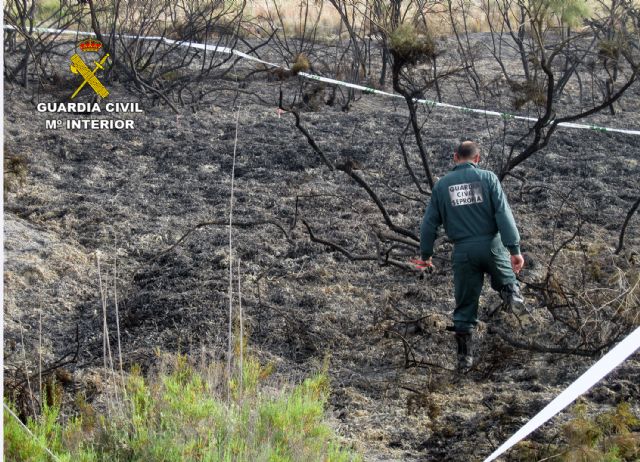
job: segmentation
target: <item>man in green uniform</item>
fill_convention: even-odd
[[[419,267],[432,266],[431,258],[438,227],[443,224],[447,234],[454,244],[452,257],[456,307],[453,314],[454,328],[458,349],[458,369],[465,371],[473,365],[472,338],[471,332],[477,321],[478,304],[485,273],[490,275],[492,288],[499,292],[507,307],[523,306],[524,302],[515,275],[522,269],[524,262],[519,245],[520,237],[510,208],[497,176],[492,172],[478,168],[480,153],[477,143],[466,141],[457,146],[453,159],[456,167],[434,185],[429,205],[425,212],[421,227],[420,247],[422,262],[417,262]]]

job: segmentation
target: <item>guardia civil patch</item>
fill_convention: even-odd
[[[449,193],[452,206],[468,205],[483,202],[482,182],[473,182],[471,183],[466,183],[448,186]]]

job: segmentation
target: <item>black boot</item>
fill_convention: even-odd
[[[456,332],[455,336],[457,344],[457,369],[461,372],[467,372],[473,365],[472,332]]]
[[[526,310],[524,297],[522,295],[518,283],[511,283],[513,284],[508,284],[502,287],[500,291],[500,295],[503,301],[504,307],[508,310],[513,310],[514,308],[519,311]]]

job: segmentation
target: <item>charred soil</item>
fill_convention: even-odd
[[[242,93],[236,93],[234,80],[204,82],[210,88],[230,88],[179,114],[137,96],[120,83],[111,83],[112,101],[139,101],[145,113],[129,115],[54,115],[36,112],[36,102],[62,100],[67,93],[59,87],[43,88],[38,96],[10,84],[5,89],[5,155],[22,159],[27,175],[5,193],[5,360],[9,377],[23,368],[23,344],[32,374],[37,371],[39,328],[42,324],[44,366],[59,365],[71,374],[64,386],[69,397],[80,391],[99,403],[104,376],[100,278],[107,294],[112,348],[116,348],[114,302],[118,297],[124,368],[136,363],[152,367],[158,349],[223,358],[227,341],[229,241],[228,221],[236,111],[239,115],[232,238],[234,258],[241,261],[242,295],[249,349],[283,376],[304,377],[328,356],[332,383],[332,421],[338,432],[365,454],[366,460],[479,461],[589,366],[595,358],[518,349],[489,332],[492,322],[529,339],[559,338],[556,327],[533,287],[546,276],[553,253],[581,226],[580,235],[554,259],[557,276],[610,287],[612,277],[638,278],[638,216],[632,218],[621,255],[613,253],[624,217],[638,193],[640,145],[636,136],[561,128],[549,146],[517,169],[520,179],[510,176],[503,182],[521,232],[527,262],[521,278],[533,314],[479,323],[477,364],[466,376],[454,373],[454,339],[446,329],[454,306],[449,241],[439,239],[435,272],[423,276],[374,261],[351,261],[339,252],[310,240],[303,218],[318,236],[338,244],[355,254],[376,254],[376,232],[385,228],[380,212],[364,190],[342,171],[329,171],[295,127],[293,116],[277,112],[279,88],[287,95],[305,91],[321,101],[317,111],[301,106],[302,122],[331,161],[349,160],[374,187],[395,223],[417,233],[428,196],[418,195],[404,167],[397,140],[408,121],[404,102],[360,93],[348,112],[326,105],[331,89],[293,78],[286,82],[266,82],[256,77],[243,83]],[[424,136],[435,174],[442,177],[451,166],[451,150],[463,138],[477,139],[484,148],[486,167],[494,168],[500,157],[498,144],[503,126],[517,134],[524,122],[488,118],[453,110],[424,108]],[[638,407],[640,363],[637,353],[584,397],[594,411],[627,401]],[[135,121],[135,130],[45,130],[45,118],[127,117]],[[619,105],[616,115],[599,115],[590,122],[614,126],[639,126],[637,84]],[[442,87],[445,102],[460,103],[467,99],[454,80]],[[487,285],[481,299],[483,318],[500,301]],[[558,419],[533,436],[533,440],[550,441],[559,428]],[[410,161],[418,163],[417,151],[410,146]]]

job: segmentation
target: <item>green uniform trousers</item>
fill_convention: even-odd
[[[479,299],[483,285],[485,273],[489,274],[491,279],[491,287],[498,292],[504,285],[517,283],[516,278],[511,265],[509,253],[503,245],[499,233],[494,236],[487,236],[486,240],[480,240],[467,241],[455,244],[452,256],[456,306],[453,317],[455,331],[468,332],[477,324],[477,318]]]

